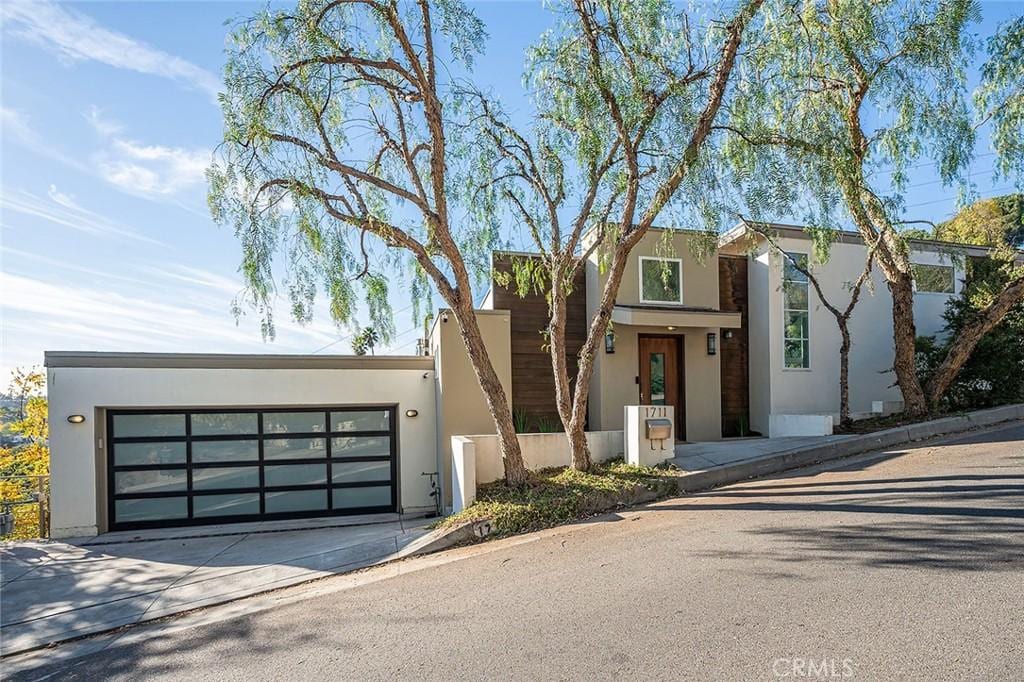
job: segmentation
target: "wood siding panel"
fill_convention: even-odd
[[[513,410],[525,415],[530,423],[530,430],[536,430],[540,421],[561,430],[555,399],[555,390],[550,355],[545,346],[545,332],[548,322],[548,305],[544,294],[532,292],[521,298],[514,289],[514,279],[508,290],[492,279],[494,310],[510,310],[512,393]],[[570,378],[574,380],[577,370],[577,357],[586,337],[586,308],[585,271],[581,270],[573,285],[573,289],[567,300],[566,357]],[[512,274],[512,258],[509,254],[495,253],[493,257],[493,268],[496,273]],[[517,254],[515,258],[527,257]]]
[[[732,330],[732,338],[726,338],[724,330],[720,337],[722,430],[724,437],[750,435],[749,400],[748,262],[746,258],[719,255],[719,305],[721,310],[741,313],[741,328]]]

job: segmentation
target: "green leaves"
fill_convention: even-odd
[[[1007,178],[1014,177],[1019,184],[1024,178],[1024,14],[1000,26],[995,35],[989,39],[987,46],[987,59],[982,68],[982,83],[975,93],[974,100],[982,121],[991,121],[991,135],[992,145],[997,154],[997,169],[1001,177]]]
[[[261,316],[266,337],[274,336],[272,313],[278,291],[287,295],[290,313],[298,322],[310,321],[318,294],[327,296],[331,318],[339,325],[352,325],[361,302],[382,342],[394,333],[387,288],[411,262],[417,265],[411,276],[415,296],[431,297],[433,290],[426,277],[439,281],[466,267],[455,247],[465,247],[471,260],[494,244],[495,225],[467,220],[455,224],[449,212],[456,207],[446,170],[457,161],[445,148],[445,137],[465,119],[449,118],[447,105],[459,65],[469,66],[487,36],[475,14],[458,0],[423,2],[299,0],[293,8],[268,8],[234,24],[227,42],[226,91],[220,98],[224,122],[224,140],[208,173],[208,201],[213,219],[234,230],[242,246],[241,271],[247,288],[235,303],[238,314],[251,309]],[[414,258],[395,258],[392,249],[401,249]]]

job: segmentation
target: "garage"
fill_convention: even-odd
[[[267,409],[233,407],[194,409],[112,409],[106,411],[106,431],[109,443],[107,462],[108,516],[110,530],[120,530],[232,522],[391,512],[398,510],[396,413],[394,405],[376,406],[310,406]]]

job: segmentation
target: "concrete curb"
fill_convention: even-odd
[[[491,532],[491,524],[489,520],[480,520],[476,521],[468,521],[452,527],[436,529],[411,543],[398,552],[396,558],[403,559],[432,553],[445,550],[458,545],[476,541],[487,537]]]
[[[1009,421],[1024,419],[1024,404],[999,407],[850,437],[843,440],[826,444],[801,447],[763,458],[732,463],[692,473],[679,477],[679,492],[696,492],[820,463],[905,444],[942,435],[956,434]]]

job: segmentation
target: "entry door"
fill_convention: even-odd
[[[679,441],[685,439],[685,411],[683,387],[683,363],[682,344],[683,336],[659,336],[639,335],[639,366],[640,404],[673,406],[674,410],[676,437]]]

